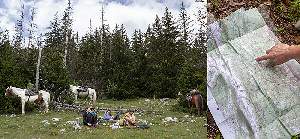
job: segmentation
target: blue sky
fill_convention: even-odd
[[[153,23],[156,15],[163,16],[164,10],[166,6],[167,6],[175,17],[178,18],[180,4],[182,0],[105,0],[105,15],[106,23],[110,25],[111,28],[115,26],[115,24],[124,24],[126,28],[129,35],[131,35],[135,29],[140,29],[143,31],[145,31],[148,25]],[[34,5],[37,9],[37,13],[35,17],[35,22],[38,26],[37,33],[44,33],[46,32],[51,20],[53,19],[55,13],[58,12],[59,16],[62,16],[63,12],[67,5],[67,0],[0,0],[0,28],[3,29],[4,28],[10,30],[10,35],[14,34],[14,28],[16,21],[19,17],[21,3],[25,4],[25,13],[26,21],[28,21],[30,8]],[[73,11],[72,17],[74,21],[73,24],[73,30],[77,32],[78,31],[80,36],[88,32],[89,20],[92,19],[92,27],[94,28],[100,26],[100,13],[101,7],[100,0],[71,0]],[[195,0],[183,0],[189,13],[193,20],[195,18],[194,16],[199,8],[205,8],[205,5],[195,2]]]

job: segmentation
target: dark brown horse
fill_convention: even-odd
[[[198,113],[198,115],[202,114],[203,108],[204,110],[203,98],[199,91],[195,89],[191,90],[186,96],[186,100],[187,99],[190,110],[190,114],[191,113],[193,108],[196,108]]]

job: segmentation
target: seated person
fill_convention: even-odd
[[[113,120],[114,117],[112,115],[110,110],[107,110],[104,114],[103,119],[106,120]]]
[[[34,86],[29,80],[29,83],[27,85],[27,90],[25,91],[25,95],[28,96],[32,96],[37,94],[38,92],[39,91],[35,90]]]
[[[93,127],[96,127],[97,123],[97,115],[94,109],[95,108],[90,107],[89,106],[83,114],[83,124],[86,125]]]
[[[134,127],[136,126],[136,119],[134,115],[134,112],[131,110],[129,110],[129,111],[125,113],[124,120],[124,124],[125,126]]]
[[[112,121],[116,120],[120,120],[120,117],[122,113],[121,111],[118,111],[115,116],[112,115],[110,110],[108,110],[104,113],[103,120]]]

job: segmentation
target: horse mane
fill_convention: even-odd
[[[17,95],[17,96],[21,97],[22,94],[21,91],[24,91],[24,96],[25,94],[25,90],[27,89],[16,88],[18,87],[12,87],[10,86],[9,88],[11,91],[13,95]]]

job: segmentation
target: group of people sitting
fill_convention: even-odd
[[[102,118],[104,121],[113,122],[118,122],[120,126],[135,127],[136,127],[136,117],[134,116],[134,112],[133,110],[129,110],[125,113],[123,117],[120,116],[122,116],[122,112],[121,111],[117,112],[114,116],[112,115],[110,110],[107,110],[104,114]],[[93,107],[89,107],[82,113],[83,119],[83,124],[92,127],[96,127],[99,121],[97,117],[97,114],[94,108]]]

